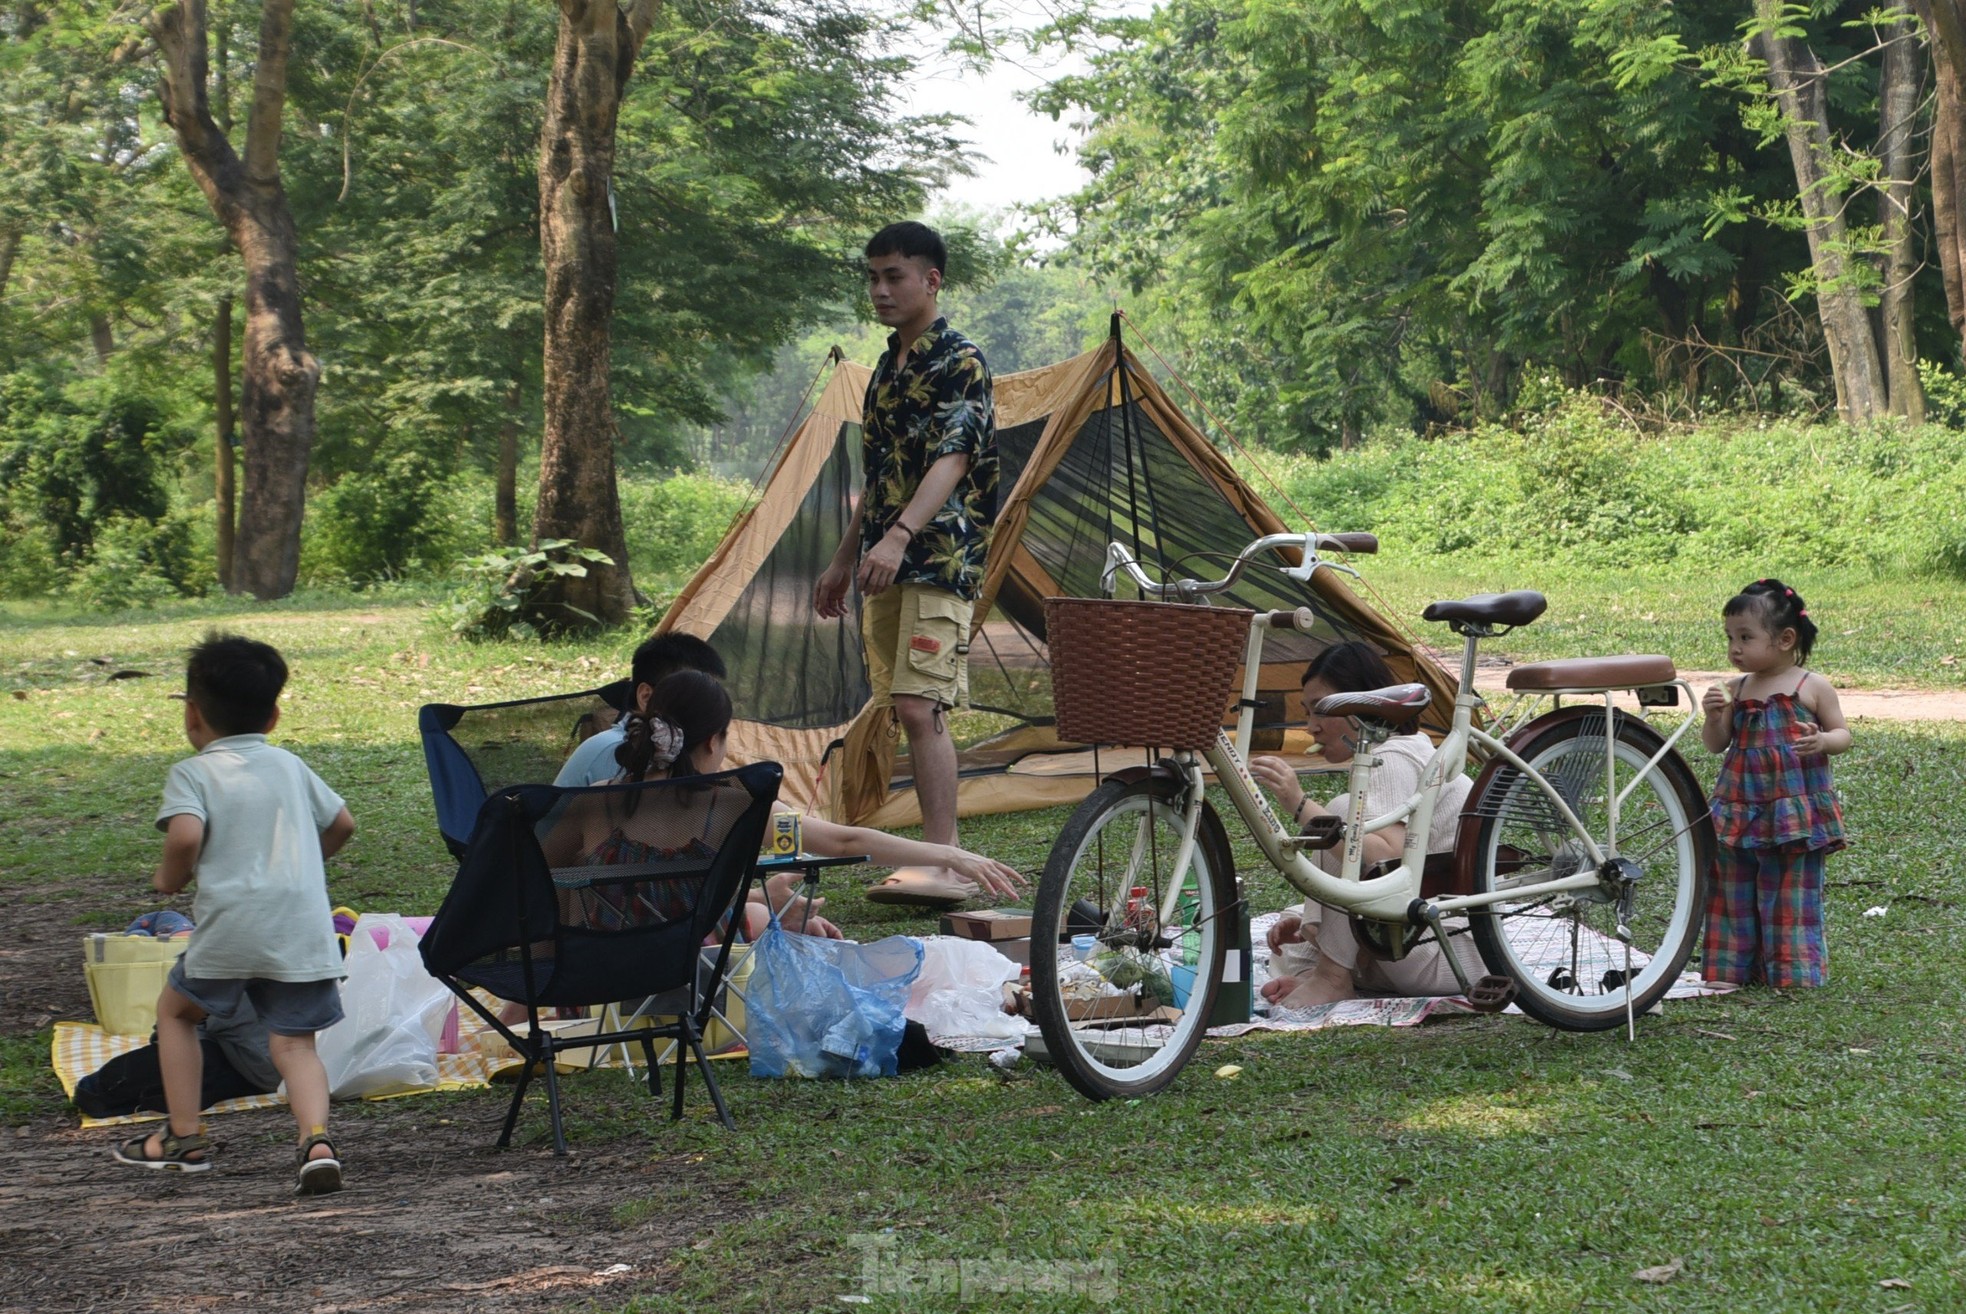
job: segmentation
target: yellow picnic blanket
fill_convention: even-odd
[[[65,1093],[72,1096],[78,1080],[97,1071],[111,1059],[147,1044],[145,1037],[110,1034],[94,1023],[56,1022],[52,1046],[52,1067]],[[480,1046],[466,1042],[462,1053],[438,1055],[438,1081],[428,1090],[455,1090],[487,1087],[498,1070],[517,1063],[508,1050],[502,1059]],[[219,1103],[207,1112],[218,1113],[284,1107],[286,1100],[277,1093],[241,1097]],[[142,1112],[137,1114],[100,1119],[82,1117],[82,1127],[98,1127],[162,1119],[163,1113]],[[391,1098],[425,1091],[413,1090],[369,1098]],[[470,1030],[490,1030],[480,1025]]]
[[[520,1064],[517,1056],[498,1033],[467,1007],[459,1015],[459,1053],[437,1055],[438,1079],[431,1087],[366,1097],[384,1099],[436,1091],[484,1088]],[[92,1023],[56,1022],[52,1045],[52,1067],[66,1094],[72,1097],[77,1082],[112,1059],[148,1043],[144,1037],[112,1034]],[[606,1067],[622,1065],[621,1046],[609,1046],[575,1052],[555,1063],[559,1071],[572,1072],[595,1066]],[[206,1112],[217,1113],[284,1107],[285,1098],[277,1094],[247,1096],[221,1102]],[[163,1113],[146,1112],[103,1119],[81,1118],[84,1128],[161,1120]],[[706,1055],[713,1061],[748,1057],[741,1038],[727,1038],[717,1052]],[[657,1062],[673,1062],[673,1041],[657,1047]],[[591,1021],[548,1023],[569,1030],[597,1025]]]

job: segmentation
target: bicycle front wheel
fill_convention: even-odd
[[[1075,1088],[1092,1099],[1138,1096],[1158,1091],[1174,1079],[1198,1046],[1213,1010],[1230,936],[1226,918],[1239,916],[1231,854],[1220,820],[1205,801],[1197,818],[1195,843],[1184,871],[1176,872],[1188,786],[1180,780],[1160,776],[1103,783],[1078,807],[1053,846],[1038,887],[1030,947],[1032,1001],[1049,1059]],[[1090,946],[1084,959],[1073,945],[1074,936]],[[1157,913],[1172,903],[1174,916],[1164,922]]]
[[[1621,860],[1597,887],[1498,903],[1471,918],[1476,943],[1489,970],[1514,978],[1522,1010],[1548,1025],[1571,1030],[1601,1030],[1622,1024],[1626,1016],[1625,974],[1632,977],[1631,1008],[1641,1013],[1662,997],[1678,978],[1700,934],[1714,842],[1707,800],[1686,764],[1651,727],[1620,712],[1615,719],[1615,738],[1607,745],[1604,710],[1573,706],[1538,719],[1511,738],[1510,747],[1554,788],[1607,858]],[[1468,817],[1477,823],[1473,888],[1486,894],[1569,876],[1592,867],[1588,849],[1536,782],[1499,758],[1487,768],[1470,798]],[[1616,935],[1621,913],[1631,934],[1630,956]],[[1617,875],[1635,876],[1627,890]],[[1617,799],[1615,833],[1610,801]]]

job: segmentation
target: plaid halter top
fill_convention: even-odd
[[[1768,848],[1797,843],[1810,850],[1838,851],[1846,847],[1839,801],[1833,786],[1829,758],[1823,754],[1802,755],[1792,746],[1799,728],[1816,720],[1797,697],[1806,671],[1794,690],[1763,699],[1735,700],[1732,715],[1732,734],[1711,799],[1716,836],[1720,844],[1738,848]]]

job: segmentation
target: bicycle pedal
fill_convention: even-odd
[[[1469,990],[1466,997],[1469,1003],[1477,1012],[1494,1013],[1503,1010],[1516,998],[1517,986],[1513,978],[1497,974],[1487,974],[1478,979]]]
[[[1311,819],[1297,838],[1297,848],[1305,850],[1327,850],[1335,847],[1344,839],[1344,823],[1341,818],[1330,815],[1320,815]]]

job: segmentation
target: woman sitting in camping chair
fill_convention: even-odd
[[[733,709],[727,689],[715,677],[693,669],[668,674],[655,686],[645,710],[629,713],[616,757],[620,770],[614,782],[715,773],[723,767]],[[576,800],[579,813],[558,818],[546,857],[555,868],[666,861],[689,857],[688,844],[707,830],[717,806],[741,807],[743,802],[728,790],[678,790],[674,817],[631,819],[636,794],[598,794]],[[808,852],[822,856],[864,855],[887,865],[932,864],[948,867],[992,890],[1011,894],[1026,883],[1014,868],[957,847],[912,840],[808,817],[802,823],[802,843]],[[788,872],[753,894],[746,910],[745,935],[753,939],[768,925],[770,909],[776,909],[790,930],[841,939],[839,929],[817,913],[821,899],[789,916],[797,878]],[[596,895],[583,916],[667,920],[680,913],[664,907],[661,881],[625,882],[621,888],[637,891],[632,897]]]

